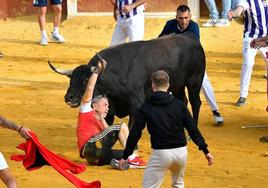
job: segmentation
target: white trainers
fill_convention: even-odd
[[[206,20],[208,21],[204,23],[203,22],[202,27],[212,27],[216,25],[217,21],[217,20],[209,19],[210,20]]]
[[[52,31],[52,36],[51,37],[52,41],[60,43],[64,43],[65,41],[64,37],[60,34],[53,34],[53,33]]]
[[[215,27],[225,27],[230,26],[230,22],[228,20],[224,19],[219,19],[217,23],[216,22]]]
[[[48,39],[44,37],[42,37],[40,43],[42,46],[47,46],[48,44]]]

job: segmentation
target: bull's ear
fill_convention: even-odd
[[[93,65],[90,69],[91,73],[92,72],[94,71],[96,67],[94,66]]]

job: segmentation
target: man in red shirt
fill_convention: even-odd
[[[105,118],[107,114],[109,109],[109,105],[107,97],[102,95],[97,96],[93,98],[93,93],[96,82],[100,73],[105,70],[107,62],[103,60],[99,61],[95,69],[90,76],[87,84],[86,89],[81,101],[80,110],[78,118],[77,134],[79,151],[82,158],[85,158],[90,165],[96,165],[101,166],[110,164],[111,159],[121,159],[123,155],[123,150],[113,150],[112,148],[118,139],[123,148],[125,148],[127,139],[129,132],[128,128],[125,124],[108,126],[104,118]],[[130,167],[137,168],[142,168],[146,165],[137,154],[137,152],[128,158],[128,162],[130,163]]]

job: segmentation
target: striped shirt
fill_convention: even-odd
[[[244,38],[260,38],[265,36],[268,35],[268,0],[243,0],[238,3],[238,7],[239,6],[243,7],[244,11],[244,16],[245,20],[244,27]]]
[[[122,19],[129,18],[141,13],[143,13],[145,9],[144,6],[145,5],[141,5],[137,7],[136,7],[130,11],[130,12],[126,14],[122,12],[122,7],[124,7],[126,5],[132,4],[136,2],[138,0],[117,0],[117,6],[119,13],[119,18]]]

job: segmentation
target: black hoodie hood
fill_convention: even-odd
[[[147,101],[149,103],[153,105],[160,106],[164,106],[168,104],[174,100],[175,98],[175,97],[168,93],[163,91],[156,91],[158,92],[153,92],[151,96]]]

